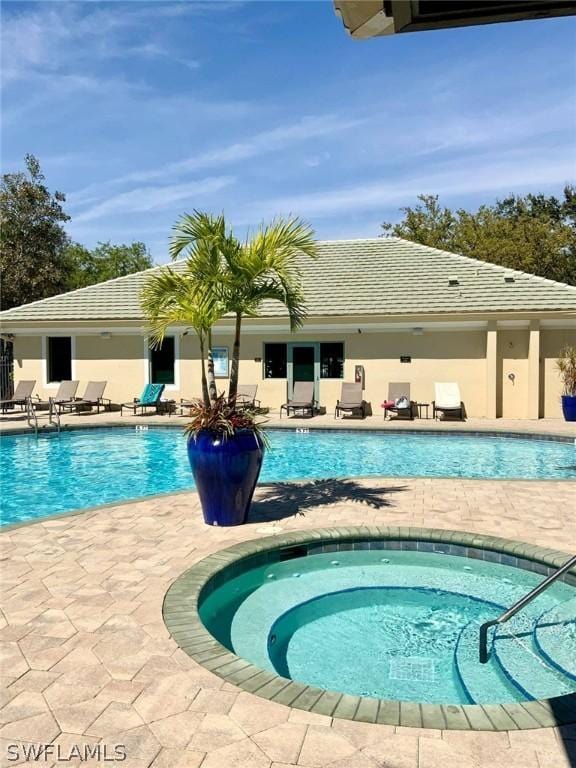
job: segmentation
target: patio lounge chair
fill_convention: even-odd
[[[435,399],[432,404],[433,408],[433,418],[435,418],[438,412],[444,416],[449,415],[464,421],[464,405],[461,399],[459,387],[457,383],[435,383]]]
[[[136,398],[131,402],[121,404],[121,415],[123,415],[123,409],[125,408],[133,410],[133,415],[136,415],[137,409],[141,409],[142,416],[147,408],[153,408],[157,411],[159,402],[165,387],[165,384],[147,384],[144,389],[140,398]]]
[[[107,385],[106,381],[95,382],[90,380],[87,385],[83,397],[67,402],[63,402],[58,405],[60,410],[77,410],[79,406],[82,407],[90,406],[90,411],[95,405],[99,414],[101,405],[103,408],[110,407],[110,399],[102,397]]]
[[[71,381],[61,381],[55,395],[50,397],[46,400],[34,400],[31,398],[27,398],[27,409],[29,418],[32,411],[42,411],[48,410],[50,415],[59,413],[60,407],[64,404],[70,404],[76,401],[75,397],[79,382],[77,381]]]
[[[281,406],[280,411],[280,418],[282,418],[282,411],[286,410],[287,415],[290,416],[290,411],[296,411],[309,412],[310,416],[314,416],[314,412],[316,408],[316,403],[314,399],[314,382],[295,382],[293,390],[293,398]]]
[[[396,414],[396,418],[413,420],[414,416],[414,403],[410,397],[410,391],[411,387],[410,383],[400,383],[390,382],[388,389],[388,399],[381,405],[384,409],[384,420],[388,412]],[[406,399],[408,405],[399,406],[395,404],[402,398]]]
[[[35,380],[22,380],[19,381],[11,398],[0,401],[0,410],[4,413],[13,406],[19,405],[24,411],[27,401],[32,395],[36,382]]]
[[[356,411],[360,411],[362,419],[365,418],[365,402],[363,398],[362,383],[343,383],[342,382],[341,397],[337,402],[335,409],[335,419],[342,412],[346,411],[352,414]]]
[[[236,402],[237,407],[242,408],[260,408],[260,401],[256,399],[256,396],[258,385],[238,385],[237,391]]]
[[[49,397],[48,401],[53,405],[60,406],[74,402],[76,399],[76,393],[79,385],[79,381],[61,381],[57,391],[53,397]]]

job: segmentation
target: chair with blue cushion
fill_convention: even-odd
[[[157,412],[159,403],[165,387],[165,384],[147,384],[144,389],[140,398],[136,398],[131,402],[121,404],[121,415],[123,415],[123,408],[131,409],[134,415],[136,415],[139,408],[142,416],[148,408],[154,408]]]

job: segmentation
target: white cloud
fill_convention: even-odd
[[[172,50],[155,42],[148,42],[132,46],[119,46],[114,48],[110,48],[107,52],[107,57],[124,59],[131,58],[154,59],[164,59],[176,62],[190,70],[194,70],[199,69],[201,65],[198,60],[179,56]]]
[[[304,160],[304,164],[306,167],[313,168],[317,167],[329,160],[331,156],[329,152],[325,151],[308,157]]]
[[[119,183],[147,181],[168,176],[174,177],[202,169],[223,167],[262,155],[282,150],[291,145],[338,132],[343,132],[360,125],[362,121],[357,119],[345,119],[332,115],[303,117],[296,122],[257,133],[246,140],[233,143],[197,154],[147,171],[138,172],[114,179],[111,183]]]
[[[194,206],[206,205],[206,199],[234,183],[234,177],[225,176],[223,177],[211,177],[183,184],[142,187],[116,195],[90,208],[74,217],[75,224],[83,223],[108,216],[116,216],[120,214],[133,214],[161,210],[183,200],[194,200]]]
[[[31,120],[36,111],[38,123],[46,122],[47,114],[52,114],[57,105],[70,105],[74,99],[86,98],[93,102],[97,99],[109,102],[115,98],[125,102],[129,99],[146,98],[150,91],[145,84],[129,82],[121,78],[110,78],[92,75],[69,73],[56,74],[47,72],[36,72],[27,82],[26,89],[18,84],[25,96],[16,100],[12,99],[10,107],[6,107],[6,98],[4,102],[2,115],[4,126],[17,124],[25,119]]]
[[[433,115],[423,119],[417,129],[409,133],[411,141],[416,140],[421,147],[415,154],[420,155],[487,146],[493,148],[505,145],[517,146],[520,141],[560,131],[573,120],[574,110],[572,105],[565,103],[552,103],[547,105],[538,104],[528,109],[509,108],[491,112],[482,111],[464,110],[447,115]]]
[[[326,218],[381,209],[388,205],[413,203],[419,194],[438,194],[442,196],[464,196],[485,193],[506,194],[520,188],[538,189],[543,186],[560,185],[567,181],[567,166],[563,159],[554,161],[547,157],[530,157],[528,162],[513,159],[496,162],[490,160],[472,163],[466,161],[459,166],[454,164],[436,172],[409,177],[401,176],[382,181],[371,182],[337,188],[332,187],[302,194],[257,200],[232,211],[232,217],[236,223],[249,224],[278,215],[296,214],[308,218]]]
[[[104,194],[106,190],[122,184],[138,183],[162,179],[172,179],[200,170],[225,167],[256,157],[280,151],[292,145],[336,133],[343,133],[360,125],[362,121],[358,119],[344,119],[334,115],[304,117],[294,123],[274,128],[254,134],[247,140],[232,143],[165,164],[156,168],[132,173],[89,186],[70,195],[69,200],[72,205],[85,204],[93,201]]]
[[[323,234],[363,233],[365,226],[424,192],[438,193],[452,205],[493,199],[510,191],[530,191],[562,184],[568,174],[574,121],[568,65],[556,62],[563,55],[561,36],[557,57],[553,32],[536,57],[548,66],[538,66],[531,47],[519,53],[523,26],[514,27],[501,54],[488,44],[472,44],[470,51],[455,48],[447,59],[440,34],[437,51],[425,61],[403,45],[392,54],[383,43],[377,64],[370,47],[334,42],[337,55],[327,67],[315,66],[316,51],[296,46],[296,54],[270,44],[276,35],[298,34],[305,11],[284,4],[280,23],[276,13],[236,13],[240,2],[126,2],[56,2],[6,3],[3,24],[3,77],[9,85],[4,96],[5,153],[17,168],[26,150],[37,153],[51,185],[67,191],[67,207],[82,233],[95,238],[119,237],[128,240],[147,234],[144,225],[155,242],[168,232],[179,204],[225,211],[240,226],[291,211],[316,221]],[[394,78],[382,76],[394,64]],[[251,27],[243,38],[240,27]],[[286,55],[289,69],[281,69]]]
[[[96,62],[112,58],[145,57],[160,57],[173,60],[189,69],[196,69],[200,65],[196,59],[181,55],[156,40],[158,19],[208,12],[211,6],[205,3],[165,3],[161,2],[141,3],[119,3],[59,2],[41,4],[29,10],[17,8],[18,3],[11,3],[11,13],[4,13],[2,23],[2,51],[3,67],[2,80],[6,84],[48,73],[56,74],[80,64],[90,67]],[[141,43],[127,44],[125,38],[126,31],[142,39]]]

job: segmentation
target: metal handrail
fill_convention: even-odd
[[[38,424],[36,415],[35,410],[33,406],[31,397],[26,397],[26,411],[27,421],[29,426],[34,428],[36,436],[38,432]]]
[[[53,398],[49,398],[50,405],[49,410],[49,423],[55,425],[57,429],[58,435],[60,432],[60,414],[59,410],[58,405]]]
[[[496,619],[488,621],[481,625],[479,636],[479,659],[482,664],[487,663],[489,657],[488,650],[488,630],[492,627],[506,622],[515,615],[523,608],[545,590],[561,576],[573,567],[576,567],[576,555],[572,557],[556,571],[550,575],[541,583]]]
[[[38,436],[39,428],[37,412],[31,397],[26,399],[26,406],[27,420],[30,427],[34,429],[36,436]],[[60,433],[60,417],[56,403],[53,400],[53,398],[49,398],[48,403],[48,413],[46,417],[48,421],[48,425],[56,427],[58,434]]]

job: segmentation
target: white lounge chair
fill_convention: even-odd
[[[448,415],[464,420],[464,405],[461,399],[459,387],[457,383],[435,383],[435,399],[432,404],[433,408],[433,418],[436,418],[437,413],[440,413],[444,416]]]

